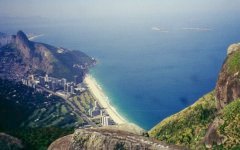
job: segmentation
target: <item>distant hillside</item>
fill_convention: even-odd
[[[80,51],[74,51],[63,48],[60,48],[45,44],[29,41],[26,35],[21,30],[15,35],[9,35],[1,33],[0,36],[0,76],[10,79],[18,79],[25,76],[30,73],[35,73],[44,74],[46,73],[54,77],[72,79],[74,75],[83,76],[87,69],[95,63],[95,60],[87,55]]]
[[[162,141],[166,141],[173,144],[185,146],[191,149],[205,149],[209,148],[218,149],[240,149],[240,98],[240,44],[234,44],[229,47],[228,51],[228,55],[223,65],[217,81],[216,87],[214,91],[204,96],[197,101],[192,105],[178,113],[167,118],[161,122],[149,131],[150,136]]]

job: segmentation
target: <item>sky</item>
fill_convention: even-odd
[[[93,17],[127,17],[146,16],[159,14],[171,16],[172,15],[207,15],[205,14],[218,15],[222,12],[229,11],[233,13],[237,13],[240,5],[240,0],[175,0],[49,0],[9,0],[0,0],[0,16],[23,17],[29,17],[34,16],[52,18],[70,18]]]

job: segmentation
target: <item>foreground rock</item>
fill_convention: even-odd
[[[126,131],[120,130],[117,128],[114,129],[113,127],[109,128],[109,129],[105,127],[106,128],[98,128],[80,129],[76,130],[74,134],[59,139],[54,142],[49,146],[48,150],[55,150],[59,149],[70,150],[163,150],[176,149],[180,149],[180,147],[169,146],[163,143],[153,139],[135,134]]]
[[[216,86],[216,93],[217,103],[217,107],[219,110],[222,109],[228,104],[234,100],[240,97],[240,52],[240,44],[232,44],[228,49],[228,55],[224,62],[224,63],[220,72]]]

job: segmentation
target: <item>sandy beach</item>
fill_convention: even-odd
[[[97,83],[95,79],[89,75],[86,75],[85,79],[84,80],[84,81],[88,87],[90,91],[95,97],[101,107],[105,108],[105,109],[109,115],[113,120],[116,124],[120,124],[127,123],[127,122],[116,110],[113,106],[111,106],[106,95],[104,93],[101,88]]]
[[[33,40],[39,37],[44,36],[44,34],[38,34],[40,35],[36,35],[34,36],[28,37],[29,40]]]

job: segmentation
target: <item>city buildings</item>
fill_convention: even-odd
[[[59,95],[57,96],[63,97],[67,99],[73,96],[79,95],[87,89],[86,85],[82,83],[82,79],[77,76],[74,76],[74,82],[69,82],[64,78],[60,79],[49,76],[47,74],[44,76],[34,75],[32,74],[25,78],[22,79],[22,83],[27,86],[31,87],[38,91],[45,91],[50,92],[51,96],[53,94]],[[94,120],[97,120],[98,124],[102,126],[106,126],[115,124],[105,109],[100,106],[99,105],[97,101],[94,101],[93,105],[91,107],[88,111],[88,115]]]
[[[110,117],[108,116],[102,116],[101,121],[102,126],[109,126],[110,124]]]

